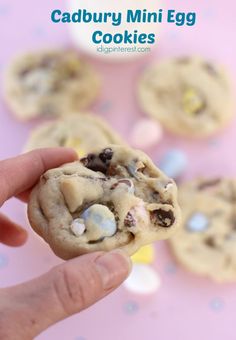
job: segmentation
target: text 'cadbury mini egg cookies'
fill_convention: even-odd
[[[85,113],[80,114],[76,113],[54,121],[43,123],[33,130],[25,148],[28,151],[34,149],[48,147],[56,147],[60,146],[65,147],[70,147],[75,149],[80,157],[84,156],[88,153],[109,144],[116,144],[123,145],[124,141],[118,135],[102,118],[91,114]]]
[[[232,117],[234,112],[233,106],[233,98],[228,78],[221,67],[212,63],[196,57],[187,57],[183,58],[176,58],[149,66],[139,80],[138,89],[138,97],[142,110],[162,123],[165,128],[177,134],[190,137],[206,137],[215,133],[226,125]]]
[[[143,152],[120,146],[111,145],[78,161],[64,165],[58,168],[47,171],[41,178],[39,184],[33,189],[28,207],[28,214],[31,225],[36,232],[48,242],[54,253],[65,260],[86,253],[101,250],[107,251],[117,248],[123,248],[130,256],[142,246],[156,240],[168,238],[178,228],[180,217],[180,212],[177,200],[177,189],[175,183],[161,172]]]
[[[206,276],[216,281],[223,282],[227,282],[236,281],[236,180],[230,179],[202,179],[190,182],[183,185],[179,189],[179,201],[182,212],[182,226],[169,242],[176,258],[184,267],[197,274]]]
[[[10,66],[6,75],[5,84],[5,97],[10,107],[19,119],[25,120],[41,116],[58,116],[86,108],[97,96],[100,86],[100,82],[96,73],[76,52],[69,50],[62,50],[58,51],[46,51],[31,53],[18,57]]]

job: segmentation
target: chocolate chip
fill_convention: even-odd
[[[106,148],[99,154],[99,158],[100,158],[102,162],[106,163],[112,159],[113,154],[113,150],[110,148]]]
[[[173,211],[169,210],[170,211],[166,211],[162,209],[158,209],[151,212],[151,219],[154,224],[157,224],[161,226],[162,227],[170,227],[175,221],[175,219]]]
[[[22,69],[19,73],[19,77],[22,78],[26,76],[30,73],[31,69],[29,68],[26,68]]]
[[[119,182],[115,183],[109,188],[112,190],[113,190],[118,186]]]
[[[95,154],[91,154],[91,153],[89,154],[85,157],[81,158],[81,160],[80,160],[86,168],[87,167],[88,167],[91,162],[95,159],[96,155]]]
[[[201,190],[203,190],[209,187],[215,186],[216,185],[220,183],[221,179],[222,178],[219,178],[215,179],[203,182],[202,183],[198,185],[198,189]]]
[[[92,240],[88,241],[88,244],[94,244],[99,243],[103,241],[105,237],[102,237],[97,240]]]
[[[117,181],[117,182],[112,185],[110,189],[113,190],[117,187],[120,183],[125,184],[130,188],[134,187],[133,186],[133,182],[132,184],[131,180],[127,179],[121,179]]]
[[[43,57],[39,65],[39,67],[48,69],[53,67],[54,66],[56,61],[56,57],[54,56],[47,56]]]
[[[177,63],[182,64],[186,64],[190,62],[192,60],[190,58],[186,57],[180,57],[182,58],[177,58],[176,61]]]
[[[204,242],[206,245],[212,248],[215,248],[216,246],[215,241],[213,237],[209,237],[205,239]]]
[[[128,212],[124,220],[124,225],[128,228],[135,227],[136,225],[136,221],[132,214],[129,212]]]
[[[210,63],[204,63],[203,65],[205,69],[210,75],[214,76],[218,76],[218,73],[215,67],[215,66]]]
[[[95,171],[99,171],[105,174],[106,174],[108,168],[107,165],[102,162],[100,158],[97,157],[97,155],[90,153],[92,154],[88,154],[87,157],[85,157],[80,160],[83,165],[89,169]]]
[[[160,200],[160,193],[156,191],[153,191],[151,194],[151,196],[154,201],[155,202],[159,202]]]
[[[59,138],[58,141],[59,146],[63,146],[61,147],[65,146],[67,139],[64,135],[63,137]]]
[[[79,175],[80,178],[83,178],[88,179],[94,181],[107,181],[107,177],[97,177],[85,175]],[[73,174],[67,171],[64,171],[64,175],[70,175]]]
[[[73,79],[77,79],[78,77],[78,72],[74,70],[72,70],[68,72],[68,78]]]
[[[122,183],[128,185],[126,186],[132,187],[133,186],[133,182],[132,184],[131,180],[127,179],[122,179],[118,181],[118,183]]]

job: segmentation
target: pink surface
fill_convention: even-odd
[[[161,241],[157,246],[157,258],[154,265],[162,276],[162,286],[155,296],[141,297],[130,294],[121,287],[114,293],[81,314],[72,317],[52,327],[39,336],[38,339],[123,340],[146,340],[166,339],[183,340],[236,339],[235,323],[236,319],[236,284],[218,285],[207,280],[193,276],[175,265],[165,243]],[[235,13],[236,7],[233,0],[224,2],[219,0],[191,1],[167,0],[164,5],[169,8],[197,10],[199,22],[192,28],[175,27],[171,25],[162,28],[158,46],[155,52],[147,58],[125,64],[112,64],[91,60],[102,74],[104,86],[102,95],[95,107],[96,112],[103,116],[127,138],[135,120],[142,116],[135,99],[135,81],[142,68],[153,58],[161,59],[169,56],[194,53],[218,60],[228,66],[233,79],[236,79],[235,48],[235,34],[236,28]],[[19,52],[40,47],[67,46],[71,45],[66,26],[51,24],[49,18],[50,9],[57,7],[63,8],[65,1],[24,1],[0,0],[0,40],[1,44],[0,63],[0,71],[1,79],[5,67],[9,59]],[[236,142],[236,120],[222,133],[208,140],[200,142],[186,140],[165,134],[163,141],[149,152],[157,163],[164,152],[171,148],[180,148],[188,154],[189,165],[184,178],[190,178],[196,175],[234,175],[236,171],[236,163],[234,158]],[[0,245],[0,268],[1,286],[11,285],[34,277],[46,271],[54,265],[60,262],[47,247],[28,227],[23,204],[13,200],[4,205],[2,210],[29,230],[30,237],[26,245],[18,250]],[[19,123],[1,101],[0,106],[0,159],[6,158],[20,153],[31,128],[38,123]]]

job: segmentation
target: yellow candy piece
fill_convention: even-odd
[[[70,147],[76,150],[77,153],[79,157],[84,157],[87,153],[80,147],[81,143],[80,139],[78,138],[68,138],[65,143],[65,147]]]
[[[71,58],[66,61],[66,65],[69,70],[72,71],[74,70],[75,71],[80,69],[81,67],[81,63],[79,59],[76,59],[73,57]]]
[[[81,64],[80,60],[79,60],[73,56],[66,58],[59,63],[55,70],[56,71],[54,75],[54,76],[57,81],[61,81],[68,77],[75,75],[81,70]]]
[[[187,90],[186,90],[183,96],[183,106],[184,110],[186,113],[195,114],[200,112],[204,107],[204,103],[202,99],[198,93],[193,89],[189,89]]]
[[[153,262],[155,254],[154,247],[153,245],[146,245],[138,250],[131,258],[134,263],[149,264]]]
[[[62,62],[60,66],[60,70],[59,70],[62,75],[67,76],[71,74],[75,74],[81,70],[81,63],[79,59],[74,58],[74,56],[70,57],[68,57]]]

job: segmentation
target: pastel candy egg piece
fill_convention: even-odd
[[[131,134],[130,140],[132,144],[134,147],[143,148],[147,148],[152,146],[160,141],[162,137],[163,133],[163,131],[161,125],[157,122],[151,119],[140,119],[134,126],[132,131]]]
[[[161,282],[160,278],[158,274],[151,266],[143,264],[134,264],[131,272],[129,276],[124,282],[124,287],[131,292],[135,294],[152,294],[156,292],[160,287],[161,286]]]
[[[161,160],[159,166],[159,167],[168,177],[175,178],[179,177],[184,171],[188,163],[186,154],[182,151],[180,150],[174,149],[169,151],[168,151]]]
[[[81,236],[84,232],[86,228],[84,224],[84,223],[83,219],[78,218],[74,220],[73,220],[70,227],[72,232],[75,236]]]
[[[81,147],[81,140],[78,138],[71,138],[71,137],[67,139],[65,143],[65,147],[70,147],[74,149],[75,149],[75,150],[79,156],[79,157],[83,157],[87,154],[86,153]]]
[[[125,227],[129,228],[130,231],[134,234],[135,234],[139,231],[136,228],[137,223],[138,224],[143,226],[143,228],[147,228],[146,227],[150,222],[149,214],[146,209],[144,205],[141,203],[131,208],[131,209],[127,214],[124,220],[124,223]]]
[[[209,226],[209,220],[207,216],[205,214],[197,212],[192,215],[187,222],[186,226],[189,231],[194,232],[202,232],[206,230]]]
[[[112,185],[111,190],[113,190],[122,186],[124,190],[128,191],[129,193],[134,194],[134,190],[135,191],[133,182],[131,180],[127,178],[122,178],[124,179],[119,179],[117,182]]]
[[[127,168],[129,172],[133,177],[137,177],[137,172],[140,170],[145,168],[145,164],[144,166],[143,162],[139,161],[138,162],[134,161],[130,163]]]
[[[152,245],[146,245],[138,250],[131,258],[134,263],[149,264],[151,264],[154,260],[155,253],[154,250],[154,246]]]
[[[183,107],[185,112],[192,115],[200,113],[204,108],[204,103],[199,93],[194,89],[190,88],[185,91],[183,97]]]
[[[85,224],[86,230],[86,235],[89,240],[97,240],[104,237],[110,237],[114,235],[117,229],[116,223],[114,215],[106,206],[99,204],[94,204],[83,212],[81,216],[83,219]]]

